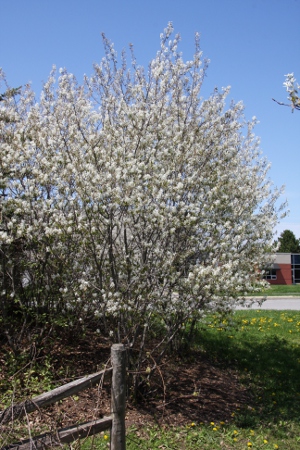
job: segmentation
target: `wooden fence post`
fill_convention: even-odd
[[[111,435],[111,450],[126,450],[125,418],[126,396],[126,351],[123,344],[113,344],[111,350],[111,361],[113,370],[112,375],[111,409],[112,422]]]

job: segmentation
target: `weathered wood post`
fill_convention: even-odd
[[[111,450],[126,450],[125,431],[125,418],[126,396],[126,351],[123,344],[113,344],[111,350],[111,359],[113,371],[112,376],[111,408],[112,425],[111,432]]]

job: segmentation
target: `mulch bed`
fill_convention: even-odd
[[[210,360],[204,352],[193,352],[188,358],[170,357],[165,359],[153,376],[150,383],[142,392],[138,402],[131,401],[129,396],[126,413],[126,420],[127,426],[134,425],[138,428],[153,424],[178,426],[202,422],[228,422],[232,419],[232,415],[239,409],[252,408],[250,392],[240,383],[237,373],[230,368],[222,367]],[[35,430],[52,430],[102,417],[110,414],[110,386],[109,381],[105,381],[103,385],[86,390],[75,396],[67,398],[56,404],[30,414],[29,425],[34,426]],[[57,374],[62,366],[72,368],[72,379],[57,380],[57,385],[61,385],[70,381],[101,369],[109,360],[110,352],[109,344],[98,336],[91,335],[72,343],[59,340],[53,342],[51,350],[52,359]],[[50,352],[49,348],[39,352],[39,357],[43,358],[43,352]],[[4,430],[12,425],[6,425],[0,432],[3,437]]]

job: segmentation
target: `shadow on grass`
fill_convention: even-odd
[[[255,401],[255,408],[250,411],[246,409],[241,411],[236,415],[235,420],[239,426],[252,426],[258,423],[278,423],[283,421],[292,420],[299,422],[300,418],[300,346],[274,335],[259,338],[255,335],[244,333],[219,332],[214,330],[197,330],[195,337],[195,345],[203,350],[209,358],[219,365],[239,370],[241,374],[241,380],[250,390]]]

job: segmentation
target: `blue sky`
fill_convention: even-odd
[[[54,63],[58,68],[65,67],[81,81],[84,73],[88,75],[92,74],[92,63],[100,61],[103,56],[101,36],[102,31],[113,42],[118,53],[133,42],[138,63],[146,66],[159,48],[159,36],[170,20],[182,37],[181,50],[186,61],[192,57],[194,46],[194,35],[197,30],[201,36],[201,47],[205,57],[211,60],[203,92],[207,97],[215,87],[232,86],[230,99],[244,101],[246,118],[256,116],[260,122],[255,131],[261,139],[261,149],[272,165],[270,176],[276,186],[286,185],[283,200],[288,199],[290,213],[280,224],[277,229],[279,233],[285,229],[291,229],[300,239],[300,181],[299,168],[300,146],[300,111],[295,111],[293,115],[289,108],[277,105],[271,97],[284,102],[287,95],[283,87],[284,75],[293,71],[300,84],[300,0],[152,0],[147,2],[138,0],[0,0],[0,65],[6,74],[10,85],[15,87],[30,82],[38,95],[42,85],[47,78]]]

